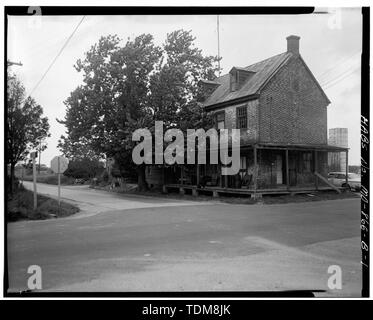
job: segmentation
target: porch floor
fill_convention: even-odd
[[[197,185],[173,184],[167,184],[163,186],[163,191],[167,193],[169,189],[179,189],[180,193],[184,193],[186,189],[187,190],[192,190],[192,194],[197,196],[199,191],[211,192],[213,196],[219,196],[219,194],[244,194],[259,197],[263,195],[271,195],[292,194],[296,194],[307,193],[317,191],[324,191],[335,190],[328,186],[318,186],[318,188],[309,186],[307,187],[294,187],[280,186],[276,188],[261,189],[253,190],[255,189],[237,188],[228,188],[211,186],[201,187],[197,187]]]

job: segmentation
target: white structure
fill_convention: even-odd
[[[341,147],[348,147],[348,129],[346,128],[331,128],[330,130],[329,128],[329,133],[328,144],[331,145]],[[344,153],[329,153],[328,158],[328,162],[330,170],[331,171],[345,171],[346,165],[346,154]]]

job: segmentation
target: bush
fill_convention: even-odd
[[[94,185],[102,187],[108,185],[109,181],[109,176],[107,171],[105,170],[99,175],[95,181]]]

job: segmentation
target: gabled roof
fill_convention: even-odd
[[[232,68],[229,73],[230,73],[234,70],[248,72],[255,72],[251,70],[247,70],[246,68],[237,67],[235,66],[233,67]]]
[[[220,83],[215,82],[217,81],[205,80],[203,79],[199,81],[199,82],[207,84],[216,85],[220,85]]]
[[[285,52],[264,60],[241,69],[248,71],[254,72],[250,79],[238,90],[232,92],[230,89],[230,73],[226,74],[215,79],[214,82],[220,83],[220,85],[208,98],[204,103],[204,106],[207,107],[233,100],[257,94],[262,87],[275,73],[293,54],[289,52]]]

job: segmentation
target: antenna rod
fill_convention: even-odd
[[[217,34],[218,40],[217,38],[218,42],[218,59],[219,77],[221,73],[220,64],[220,39],[219,22],[219,15],[217,15]]]

